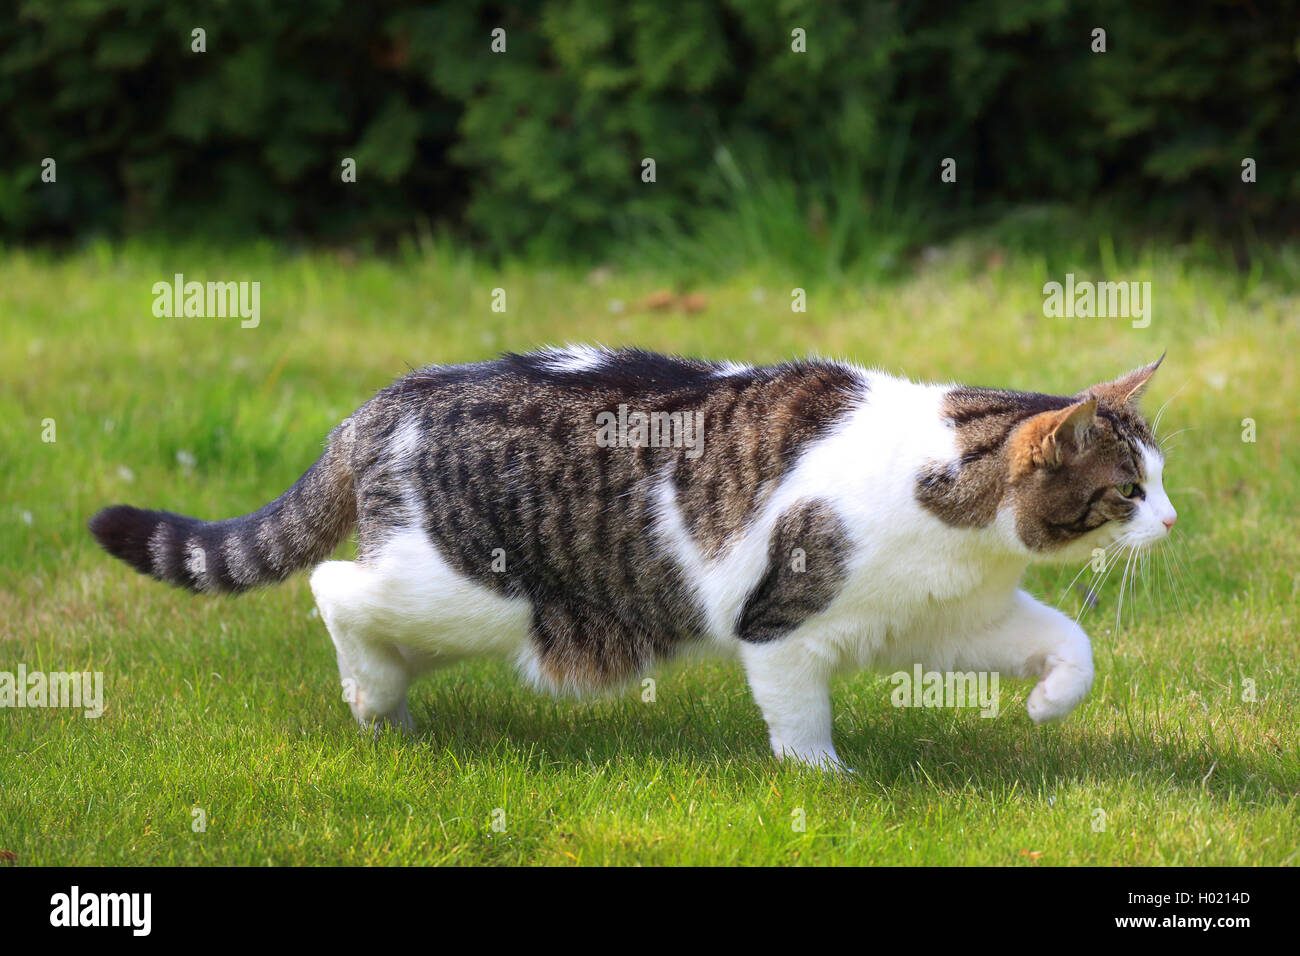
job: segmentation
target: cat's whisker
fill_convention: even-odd
[[[1151,431],[1154,436],[1159,433],[1159,425],[1166,410],[1169,406],[1181,393],[1186,387],[1187,383],[1185,382],[1165,401],[1157,412],[1152,421]]]
[[[1117,611],[1116,624],[1116,634],[1118,635],[1122,629],[1122,614],[1126,587],[1128,583],[1130,572],[1137,552],[1137,548],[1130,548],[1127,557],[1123,574],[1121,578]]]
[[[1155,565],[1156,561],[1152,547],[1148,545],[1143,548],[1140,573],[1142,581],[1144,596],[1152,610],[1156,610],[1156,600],[1158,596],[1158,578],[1153,581],[1155,575],[1151,572]]]
[[[1127,574],[1127,580],[1122,582],[1120,598],[1120,610],[1122,611],[1127,596],[1131,619],[1133,615],[1132,602],[1136,598],[1137,582],[1140,560],[1140,548],[1134,547],[1130,553],[1126,570]]]
[[[1173,441],[1173,439],[1185,432],[1192,430],[1192,428],[1188,427],[1175,432],[1164,438],[1159,440],[1160,448],[1163,454],[1167,455],[1179,447],[1179,443]]]
[[[1138,598],[1138,584],[1141,583],[1141,590],[1145,599],[1150,600],[1150,592],[1149,581],[1145,575],[1149,557],[1148,549],[1144,548],[1139,548],[1134,574],[1135,580],[1133,597],[1135,602]]]
[[[1162,578],[1160,572],[1162,564],[1161,556],[1158,549],[1153,548],[1150,553],[1148,564],[1151,573],[1146,578],[1153,609],[1158,607],[1162,613],[1168,608],[1162,588]]]
[[[1149,602],[1153,611],[1156,606],[1156,599],[1158,595],[1158,579],[1155,579],[1154,570],[1156,560],[1154,547],[1149,544],[1143,547],[1140,572],[1144,595]]]
[[[1095,598],[1113,559],[1114,552],[1110,551],[1110,545],[1103,553],[1103,559],[1101,568],[1093,570],[1093,575],[1086,588],[1083,605],[1080,609],[1080,615],[1091,606],[1095,605]],[[1079,573],[1092,567],[1092,559]]]
[[[1134,550],[1129,550],[1126,555],[1125,563],[1120,579],[1117,601],[1117,611],[1115,629],[1116,635],[1121,634],[1123,625],[1122,614],[1124,603],[1124,599],[1134,554]]]
[[[1179,586],[1175,576],[1172,553],[1172,548],[1164,549],[1162,566],[1177,613],[1181,616],[1185,611],[1180,595]]]
[[[1089,559],[1075,575],[1067,585],[1058,600],[1058,604],[1064,601],[1070,593],[1079,579],[1092,565],[1092,559]]]
[[[1092,586],[1097,575],[1105,570],[1105,564],[1110,555],[1114,553],[1113,549],[1117,550],[1120,544],[1117,540],[1103,548],[1103,564],[1101,569],[1094,569],[1094,581],[1090,583],[1085,595],[1085,601],[1095,598],[1095,592]],[[1084,573],[1094,566],[1095,557],[1091,557],[1080,569],[1065,588],[1058,603],[1064,600]]]
[[[1096,598],[1100,593],[1122,553],[1125,542],[1121,537],[1106,548],[1107,554],[1101,571],[1096,573],[1089,586],[1087,597],[1075,619],[1076,624],[1080,620],[1084,612],[1096,604]]]
[[[1152,561],[1155,572],[1157,592],[1160,596],[1162,610],[1167,609],[1165,593],[1169,593],[1170,601],[1174,598],[1172,588],[1169,584],[1168,575],[1167,557],[1158,550],[1154,555]],[[1164,591],[1161,591],[1160,585],[1164,585]],[[1175,611],[1177,606],[1175,601]]]
[[[1187,582],[1194,581],[1180,551],[1181,542],[1177,543],[1171,542],[1169,553],[1172,576],[1189,609],[1191,608],[1192,604]]]
[[[1101,579],[1097,584],[1095,593],[1100,593],[1101,589],[1105,586],[1115,567],[1117,566],[1119,558],[1122,554],[1122,550],[1117,550],[1115,554],[1105,567]]]

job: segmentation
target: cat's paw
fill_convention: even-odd
[[[854,771],[842,762],[832,747],[825,747],[802,749],[793,749],[774,745],[774,751],[777,759],[785,763],[820,770],[824,772],[852,775]]]
[[[1037,685],[1030,694],[1026,706],[1029,716],[1037,724],[1063,719],[1071,713],[1086,697],[1091,687],[1093,675],[1091,669],[1059,662]]]
[[[363,735],[367,734],[374,739],[379,739],[386,729],[410,737],[414,732],[414,722],[409,712],[407,703],[404,699],[399,706],[387,714],[381,716],[358,713],[358,708],[354,706],[353,710],[354,716]]]

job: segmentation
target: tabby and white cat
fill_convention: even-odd
[[[1166,537],[1177,516],[1162,486],[1163,454],[1134,402],[1160,362],[1068,397],[950,385],[919,384],[841,362],[810,361],[759,368],[668,357],[641,351],[576,347],[416,371],[380,392],[331,432],[324,455],[288,491],[252,515],[214,522],[124,506],[107,507],[89,522],[105,550],[158,579],[198,591],[240,591],[279,580],[326,557],[354,526],[359,543],[357,561],[324,561],[310,581],[359,723],[408,725],[407,687],[424,670],[485,652],[509,656],[532,683],[559,693],[615,688],[682,650],[718,649],[739,654],[778,757],[835,767],[829,685],[835,671],[859,667],[989,671],[1040,678],[1026,705],[1035,722],[1064,717],[1087,695],[1094,676],[1089,639],[1071,619],[1017,588],[1031,560],[1086,561],[1096,548],[1144,548]],[[614,418],[639,425],[609,440]],[[680,440],[692,420],[703,426],[694,441]]]

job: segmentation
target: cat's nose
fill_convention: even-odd
[[[1167,531],[1168,530],[1172,529],[1177,519],[1177,513],[1171,510],[1167,516],[1161,519]]]

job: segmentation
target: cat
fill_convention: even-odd
[[[671,357],[634,349],[567,347],[415,371],[381,391],[331,432],[323,455],[288,491],[251,515],[213,522],[119,505],[98,512],[88,526],[103,548],[147,575],[195,591],[236,592],[275,582],[314,563],[310,585],[333,644],[353,715],[363,727],[410,727],[407,688],[418,673],[478,654],[505,655],[532,684],[555,693],[616,689],[684,650],[719,650],[739,655],[777,757],[832,769],[843,767],[832,743],[831,676],[845,669],[925,666],[1039,678],[1026,704],[1035,723],[1066,717],[1086,696],[1094,676],[1089,638],[1075,622],[1017,587],[1031,561],[1087,561],[1097,549],[1144,549],[1167,537],[1177,516],[1162,485],[1163,453],[1135,402],[1162,360],[1071,396],[918,383],[837,361],[801,361],[763,367]],[[354,527],[358,541],[356,561],[324,560]]]

